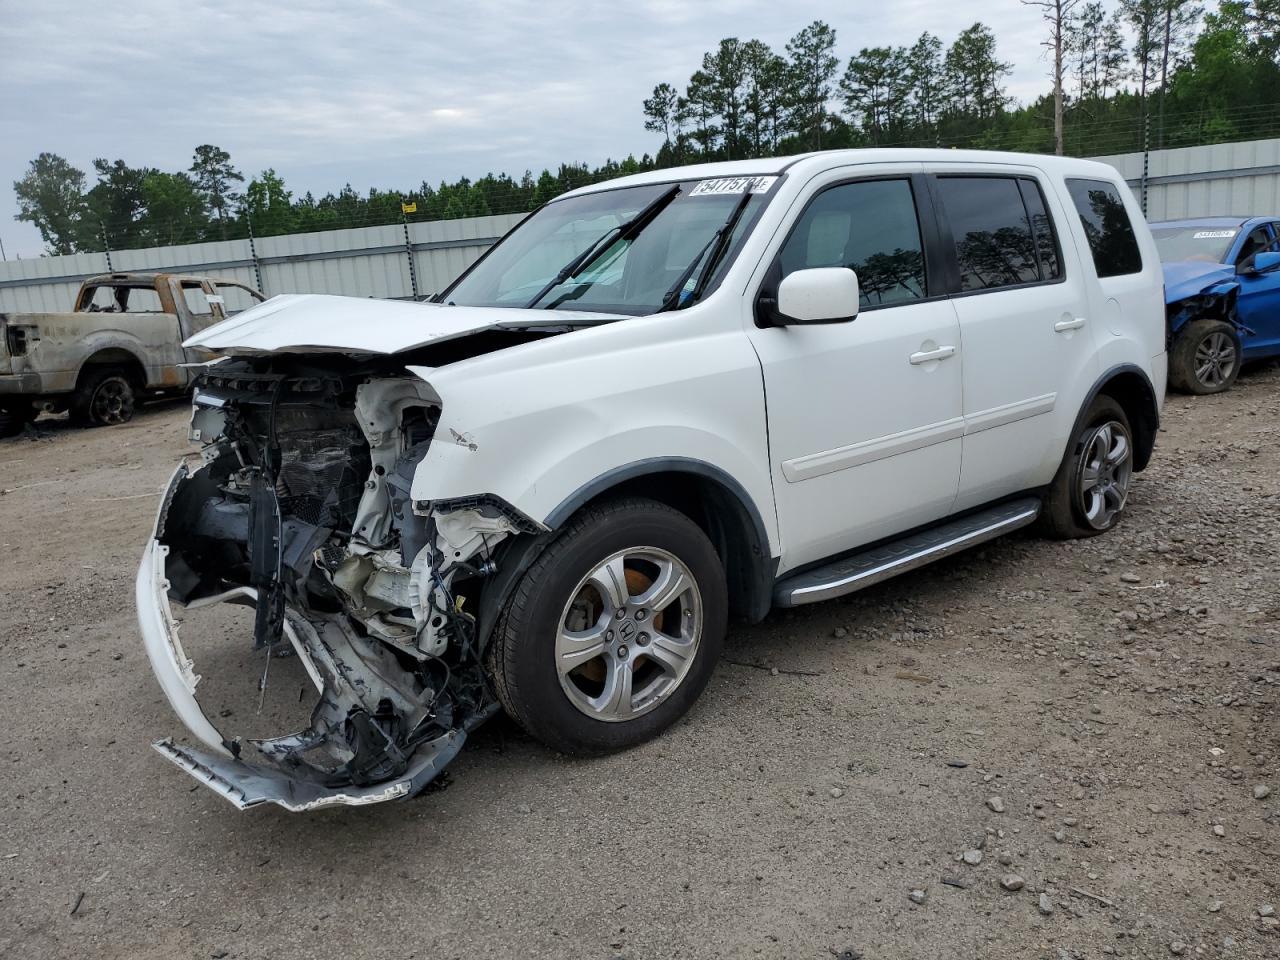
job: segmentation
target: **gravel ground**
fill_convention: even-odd
[[[501,718],[477,733],[450,772],[447,787],[405,803],[295,815],[266,808],[242,814],[159,758],[147,744],[180,728],[152,677],[135,632],[131,580],[163,483],[186,446],[182,405],[148,409],[128,426],[88,432],[42,421],[40,435],[0,443],[0,635],[8,666],[0,672],[0,956],[27,958],[547,957],[1030,958],[1280,956],[1274,905],[1280,908],[1280,539],[1280,369],[1250,372],[1222,398],[1170,398],[1154,465],[1136,483],[1125,523],[1107,537],[1066,544],[1016,536],[853,597],[732,629],[724,664],[693,714],[657,743],[607,759],[574,762],[552,755]],[[205,666],[210,690],[251,691],[254,675],[242,641]]]

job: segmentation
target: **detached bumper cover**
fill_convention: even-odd
[[[217,754],[228,758],[232,756],[221,735],[204,714],[195,697],[195,690],[200,678],[194,671],[192,661],[185,656],[178,638],[178,625],[172,613],[168,597],[169,584],[165,572],[165,561],[169,549],[158,541],[163,529],[163,521],[178,485],[189,474],[184,463],[172,475],[159,509],[155,533],[144,551],[135,582],[135,599],[140,631],[153,672],[178,716],[192,733]]]
[[[152,745],[160,754],[242,810],[264,803],[274,803],[292,812],[303,812],[334,805],[365,805],[411,796],[432,780],[457,753],[465,740],[465,731],[456,730],[419,749],[417,764],[401,778],[368,787],[327,787],[314,783],[290,778],[286,774],[249,764],[226,755],[177,745],[170,738],[157,741]]]
[[[240,758],[242,743],[226,739],[204,713],[194,694],[200,678],[181,646],[178,623],[171,610],[166,565],[169,548],[163,543],[165,519],[176,490],[189,473],[184,465],[174,473],[159,510],[155,534],[145,550],[137,574],[135,589],[139,626],[152,670],[176,713],[200,744],[196,746],[179,745],[168,737],[152,744],[157,752],[242,810],[268,802],[297,813],[332,805],[365,805],[414,795],[428,785],[460,750],[469,732],[498,710],[496,703],[470,714],[455,727],[415,746],[407,763],[397,774],[375,784],[330,783],[313,768],[288,760],[291,748],[315,730],[271,741],[248,741],[252,746],[274,752],[251,761]],[[334,666],[332,658],[318,668],[313,652],[293,624],[286,622],[284,630],[318,689],[328,690],[323,674],[333,677]],[[238,598],[255,598],[253,589],[242,587],[192,604],[191,608]]]

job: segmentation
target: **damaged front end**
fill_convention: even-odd
[[[267,801],[295,811],[335,804],[363,804],[412,795],[423,789],[458,752],[468,732],[498,709],[482,668],[475,618],[466,600],[494,570],[493,549],[513,534],[536,531],[538,526],[505,505],[480,498],[461,504],[414,502],[409,494],[414,473],[434,438],[441,402],[427,383],[393,367],[278,355],[216,362],[202,377],[195,395],[191,435],[201,446],[199,465],[179,467],[166,492],[136,580],[140,626],[153,668],[170,702],[201,746],[159,740],[156,750],[243,809]],[[216,728],[196,699],[198,677],[180,642],[175,606],[184,613],[221,603],[251,606],[254,614],[250,644],[266,685],[273,656],[297,655],[318,696],[307,727],[269,740],[231,737]]]

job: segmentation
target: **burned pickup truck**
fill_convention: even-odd
[[[122,423],[131,419],[137,400],[187,390],[191,374],[186,364],[206,360],[209,354],[184,348],[181,342],[237,311],[265,299],[258,291],[230,280],[162,273],[114,273],[84,279],[70,313],[0,313],[0,436],[14,435],[42,411],[69,413],[83,425],[99,426]]]

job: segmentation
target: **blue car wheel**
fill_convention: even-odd
[[[1224,392],[1234,384],[1241,364],[1241,348],[1237,332],[1231,324],[1221,320],[1203,319],[1194,321],[1180,331],[1174,343],[1169,362],[1169,377],[1171,385],[1183,392],[1200,395]]]

